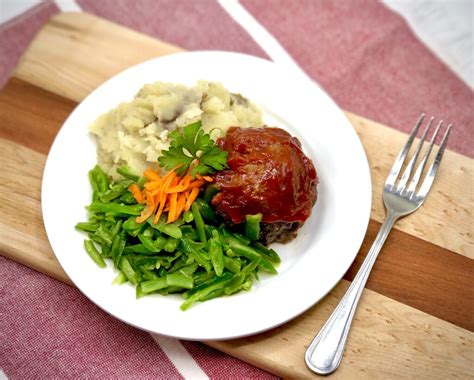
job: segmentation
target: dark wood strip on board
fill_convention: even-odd
[[[388,297],[472,331],[474,330],[474,314],[472,310],[472,299],[474,299],[474,291],[470,283],[474,273],[473,260],[403,232],[393,230],[382,251],[367,285],[368,288]],[[73,101],[58,96],[14,77],[0,93],[0,121],[1,129],[0,136],[41,153],[46,154],[59,128],[76,105]],[[361,249],[354,263],[343,278],[352,280],[371,245],[380,227],[380,223],[371,220]]]

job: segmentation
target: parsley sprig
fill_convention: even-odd
[[[160,165],[168,170],[174,169],[180,177],[189,171],[193,178],[198,174],[202,175],[211,174],[224,169],[227,167],[227,153],[219,148],[210,137],[210,135],[205,133],[201,128],[202,124],[198,121],[184,127],[181,133],[177,128],[169,134],[170,142],[170,147],[167,151],[163,151],[161,156],[158,160]]]

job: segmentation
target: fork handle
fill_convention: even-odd
[[[389,211],[385,220],[373,244],[355,278],[336,308],[330,317],[309,346],[305,355],[305,360],[308,367],[317,374],[326,375],[335,371],[338,367],[341,361],[352,321],[361,295],[376,259],[388,235],[394,224],[400,215],[393,212]]]

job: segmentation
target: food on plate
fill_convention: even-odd
[[[280,128],[248,128],[230,127],[224,137],[218,139],[218,145],[228,153],[228,169],[215,173],[215,185],[219,190],[211,202],[217,213],[230,223],[237,225],[244,223],[248,215],[262,214],[260,240],[267,244],[274,242],[286,242],[296,237],[296,232],[308,218],[317,198],[317,174],[313,163],[303,152],[299,140]]]
[[[118,179],[117,169],[123,166],[128,166],[140,173],[150,167],[158,169],[157,160],[160,156],[162,151],[169,148],[169,132],[176,129],[197,121],[201,121],[204,133],[211,133],[213,138],[223,135],[229,126],[236,125],[243,127],[259,127],[263,125],[261,113],[257,107],[240,95],[230,93],[220,83],[200,81],[193,87],[176,84],[159,82],[144,85],[136,95],[132,101],[122,103],[115,108],[99,117],[90,127],[90,131],[96,136],[98,163],[105,172],[114,179]]]
[[[290,241],[309,216],[317,197],[317,174],[312,162],[304,153],[298,140],[283,129],[263,126],[260,110],[242,96],[229,93],[221,84],[201,81],[193,88],[161,82],[144,86],[131,102],[122,104],[97,119],[90,129],[97,138],[97,165],[88,173],[92,191],[92,203],[87,207],[89,220],[77,224],[75,228],[88,234],[83,247],[94,262],[103,269],[109,259],[118,273],[114,283],[130,283],[136,287],[137,298],[156,293],[163,295],[178,293],[185,299],[180,308],[185,311],[194,303],[251,289],[261,272],[276,274],[280,258],[274,250],[268,247],[269,243]]]
[[[276,252],[258,242],[259,216],[249,216],[246,235],[231,231],[219,221],[209,204],[210,195],[199,191],[205,183],[214,181],[208,174],[213,174],[219,168],[226,166],[226,154],[202,131],[199,123],[195,123],[172,135],[171,148],[186,141],[186,135],[194,143],[206,141],[206,147],[199,145],[203,149],[202,158],[206,152],[214,152],[213,160],[207,160],[209,166],[193,161],[182,171],[182,161],[162,178],[157,170],[146,169],[142,178],[127,167],[118,169],[121,179],[113,181],[98,165],[89,172],[89,178],[93,192],[92,203],[87,207],[90,220],[76,224],[76,228],[87,233],[89,238],[84,241],[85,250],[100,267],[106,267],[104,259],[110,259],[119,273],[113,282],[118,283],[131,282],[136,288],[137,298],[154,293],[163,294],[180,293],[185,297],[180,309],[186,310],[195,302],[233,294],[242,290],[249,290],[261,271],[277,274],[275,267],[281,260]],[[174,156],[163,155],[162,165],[169,164]]]

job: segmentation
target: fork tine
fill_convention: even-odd
[[[397,157],[385,182],[385,186],[390,186],[392,189],[399,174],[404,161],[417,133],[419,128],[425,116],[424,112],[420,117],[417,123],[413,129],[405,145],[400,152]]]
[[[401,193],[404,189],[413,171],[413,169],[417,160],[428,132],[430,130],[432,122],[434,119],[434,117],[431,117],[427,125],[419,142],[415,152],[413,156],[409,162],[397,186],[397,191]]]
[[[441,127],[444,121],[440,121],[432,137],[429,145],[422,160],[418,166],[407,190],[406,194],[410,196],[414,194],[416,190],[416,187],[419,181],[433,147],[435,141]]]
[[[420,189],[417,195],[417,198],[425,198],[430,190],[438,170],[441,161],[446,147],[449,136],[450,131],[452,127],[451,123],[447,128],[447,129],[443,137],[439,148],[435,158],[429,169],[425,179],[422,184]]]

